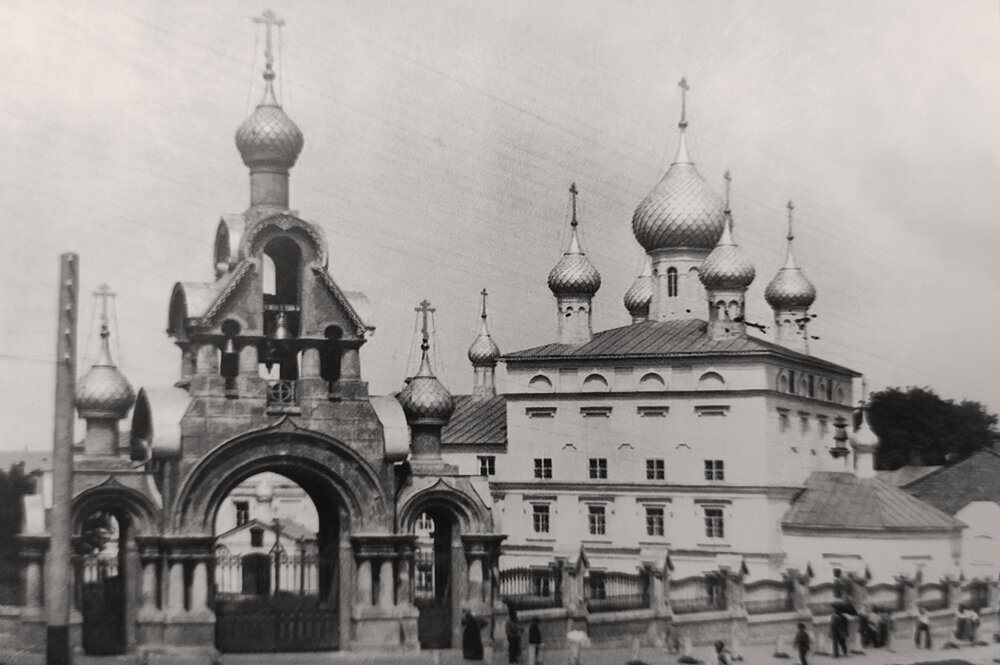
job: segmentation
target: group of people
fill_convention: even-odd
[[[462,646],[464,659],[475,661],[483,660],[484,652],[481,629],[488,623],[476,617],[471,611],[465,610],[462,620],[463,630]],[[512,606],[508,606],[508,615],[505,625],[505,630],[508,646],[508,657],[509,663],[521,663],[522,644],[521,637],[522,629],[519,624],[516,611]],[[542,632],[538,617],[533,617],[528,628],[528,665],[541,665]]]
[[[859,629],[862,647],[869,648],[890,648],[891,640],[895,627],[895,622],[890,609],[877,607],[873,609],[864,608],[858,613],[859,621]]]
[[[975,643],[976,639],[976,634],[980,621],[980,617],[975,609],[960,604],[957,609],[956,618],[956,627],[954,635],[955,639]]]

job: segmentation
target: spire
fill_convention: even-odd
[[[578,191],[574,181],[569,190],[571,194],[572,207],[571,228],[571,241],[567,254],[573,254],[582,255],[583,253],[580,247],[577,230],[579,223],[577,217],[577,201]]]
[[[116,295],[107,284],[101,284],[94,293],[95,298],[100,299],[102,311],[101,316],[101,346],[98,357],[93,366],[116,367],[111,356],[109,340],[110,336],[108,310],[108,300],[115,297]]]
[[[685,77],[683,77],[678,84],[681,90],[681,116],[678,125],[680,132],[678,150],[673,163],[691,163],[688,153],[686,143],[686,129],[688,125],[686,117],[686,93],[690,89]]]
[[[793,221],[794,205],[793,201],[789,200],[786,205],[788,212],[788,230],[786,238],[787,240],[787,250],[784,268],[791,269],[797,269],[793,253],[793,242],[794,238],[793,229]]]
[[[725,188],[724,209],[727,214],[731,213],[730,197],[731,183],[732,179],[730,171],[726,170],[724,174]]]
[[[278,18],[272,10],[265,10],[260,17],[253,17],[252,21],[256,24],[265,26],[266,35],[265,40],[265,69],[263,73],[263,77],[266,83],[264,96],[261,104],[280,106],[277,102],[273,88],[273,82],[276,77],[273,67],[272,38],[272,27],[283,27],[285,24],[284,20]]]

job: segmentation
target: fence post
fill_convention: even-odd
[[[990,579],[986,581],[987,587],[987,608],[990,613],[995,613],[1000,612],[1000,580],[996,579]]]
[[[901,575],[896,577],[899,587],[899,593],[901,594],[900,605],[900,611],[908,613],[916,613],[918,598],[918,582],[915,578]]]
[[[799,614],[809,614],[810,612],[808,605],[809,596],[808,581],[807,577],[799,572],[797,568],[788,568],[784,577],[789,581],[793,610]]]
[[[586,629],[587,611],[584,592],[584,582],[589,564],[582,546],[576,561],[572,564],[565,567],[565,573],[563,579],[563,603],[568,612],[568,629]]]
[[[726,609],[738,616],[746,615],[746,610],[744,602],[744,576],[740,570],[733,570],[726,567],[720,569],[725,584],[726,602],[727,600]]]
[[[566,558],[557,556],[551,568],[551,573],[553,581],[554,587],[553,593],[554,597],[554,602],[557,607],[564,607],[564,588],[566,577]]]
[[[961,602],[960,580],[947,574],[941,582],[944,586],[947,600],[947,608],[954,611]]]

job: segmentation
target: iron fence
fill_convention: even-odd
[[[648,584],[646,572],[628,573],[613,571],[589,571],[585,579],[584,590],[584,598],[587,610],[594,613],[649,608]]]
[[[683,614],[722,610],[726,609],[727,603],[725,588],[725,581],[722,577],[708,576],[696,576],[670,581],[670,593],[669,600],[670,606],[675,614]]]
[[[791,584],[783,580],[773,580],[765,579],[746,584],[744,590],[744,603],[747,613],[752,615],[777,613],[791,611],[794,607]]]
[[[521,567],[502,570],[499,576],[500,594],[503,599],[516,610],[550,608],[561,607],[562,601],[561,579],[556,568],[533,568]]]

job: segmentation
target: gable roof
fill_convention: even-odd
[[[553,343],[506,354],[501,358],[509,363],[537,360],[592,359],[620,359],[626,357],[686,357],[709,356],[779,356],[854,376],[861,376],[854,370],[795,351],[774,343],[750,336],[713,340],[708,336],[708,325],[705,321],[693,319],[674,321],[647,321],[595,333],[590,341],[579,345]]]
[[[877,471],[877,476],[881,479],[897,487],[902,487],[937,470],[942,467],[936,465],[907,465],[894,470]]]
[[[1000,503],[1000,453],[984,448],[951,465],[940,467],[936,470],[903,486],[907,492],[946,513],[953,515],[973,501],[989,501]]]
[[[850,472],[813,472],[807,480],[804,491],[794,500],[782,519],[782,527],[846,531],[956,531],[964,528],[964,524],[933,506],[878,478],[859,478]]]
[[[315,540],[318,535],[304,526],[292,518],[282,517],[277,519],[281,525],[282,536],[294,540],[302,539],[306,541]],[[256,526],[271,532],[275,532],[273,522],[262,522],[254,518],[221,534],[218,534],[218,538],[223,538],[239,532]]]
[[[505,445],[507,441],[506,414],[506,399],[501,395],[488,399],[476,398],[471,395],[456,395],[455,400],[455,410],[451,418],[442,430],[442,445],[471,444]]]

